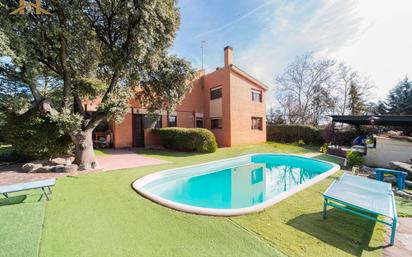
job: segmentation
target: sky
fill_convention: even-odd
[[[189,60],[195,68],[201,68],[201,41],[205,39],[204,56],[204,68],[209,72],[223,65],[223,48],[228,45],[234,47],[234,64],[246,71],[270,87],[268,102],[274,103],[275,77],[283,72],[287,65],[300,55],[311,52],[319,58],[329,58],[344,62],[365,75],[374,84],[370,101],[384,99],[391,88],[407,75],[412,78],[412,0],[243,0],[180,0],[178,4],[181,14],[181,24],[171,52]]]

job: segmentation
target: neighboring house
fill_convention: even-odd
[[[160,118],[156,124],[157,128],[164,127],[207,128],[213,132],[220,147],[232,146],[237,144],[266,142],[266,115],[265,94],[268,87],[232,64],[233,54],[233,49],[229,46],[224,49],[224,67],[207,74],[202,70],[193,82],[193,86],[173,113],[159,112]],[[101,130],[111,129],[112,133],[113,146],[117,148],[128,147],[140,147],[159,144],[158,138],[151,133],[146,116],[147,111],[136,99],[131,99],[131,108],[123,122],[116,124],[112,122],[97,129],[96,137],[103,135]],[[90,111],[95,111],[99,100],[85,102],[85,110]]]

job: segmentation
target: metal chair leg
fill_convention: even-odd
[[[395,236],[397,223],[397,219],[395,217],[392,224],[391,233],[390,245],[394,245]]]
[[[323,214],[323,219],[326,219],[327,213],[327,208],[328,200],[326,199],[324,199]]]
[[[45,189],[43,187],[42,189],[44,194],[47,200],[50,200],[48,195]]]

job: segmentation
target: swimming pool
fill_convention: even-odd
[[[186,167],[163,171],[148,175],[133,182],[133,188],[142,195],[162,205],[181,211],[200,214],[223,216],[233,216],[260,211],[325,178],[340,169],[339,165],[323,161],[293,155],[279,154],[253,154]]]

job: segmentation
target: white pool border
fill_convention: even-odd
[[[237,216],[261,211],[317,183],[321,181],[340,170],[340,166],[334,163],[316,159],[315,160],[333,165],[331,169],[300,185],[260,204],[244,208],[228,209],[222,209],[198,207],[176,202],[163,198],[144,189],[144,185],[153,181],[159,179],[172,175],[177,175],[176,171],[186,168],[196,167],[196,166],[216,163],[229,160],[236,159],[258,155],[263,155],[267,154],[274,155],[283,155],[300,157],[301,158],[313,159],[315,158],[305,157],[300,155],[294,154],[270,153],[254,153],[245,155],[203,163],[175,168],[162,171],[147,175],[134,181],[132,184],[133,189],[143,196],[159,204],[180,211],[196,214],[215,216]]]

